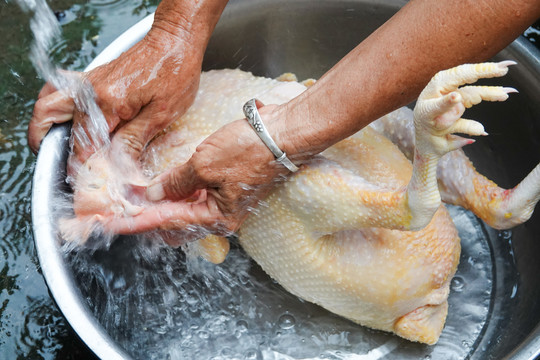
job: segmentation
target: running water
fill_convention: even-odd
[[[84,129],[80,124],[76,124],[72,130],[72,137],[85,147],[92,147],[94,152],[110,144],[108,125],[105,118],[95,100],[96,96],[90,83],[77,73],[64,71],[55,66],[49,56],[50,51],[56,42],[60,40],[61,34],[60,25],[45,0],[16,0],[20,7],[26,12],[31,14],[30,27],[34,37],[34,41],[31,47],[30,58],[37,72],[43,79],[52,84],[55,88],[64,92],[73,99],[78,110],[88,115],[89,121]]]

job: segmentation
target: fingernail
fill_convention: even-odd
[[[161,200],[165,198],[165,194],[163,186],[161,183],[156,183],[147,188],[146,192],[147,198],[151,201],[157,201]]]

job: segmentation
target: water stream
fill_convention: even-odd
[[[78,110],[88,115],[88,126],[83,127],[78,123],[74,124],[72,131],[72,137],[85,148],[93,148],[93,152],[110,144],[108,125],[103,114],[95,100],[95,94],[91,84],[75,73],[63,71],[53,63],[50,54],[53,47],[61,38],[61,27],[57,18],[44,0],[16,0],[21,9],[30,15],[30,28],[34,37],[31,47],[29,57],[39,76],[73,99]]]

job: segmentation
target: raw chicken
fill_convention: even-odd
[[[486,135],[481,124],[460,118],[464,109],[485,100],[503,102],[514,89],[498,87],[460,86],[482,78],[504,76],[511,61],[462,66],[438,73],[420,95],[414,112],[406,108],[399,109],[330,148],[305,165],[286,182],[277,185],[259,208],[246,219],[238,233],[242,247],[265,271],[291,293],[365,326],[392,332],[409,340],[432,344],[439,338],[447,315],[449,286],[459,261],[460,241],[455,227],[441,200],[470,209],[490,225],[499,228],[508,228],[525,221],[529,218],[539,198],[539,166],[514,190],[505,190],[478,174],[460,147],[473,142],[453,134]],[[257,98],[266,104],[282,104],[305,90],[305,86],[295,81],[280,81],[260,77],[238,70],[220,70],[202,73],[199,93],[191,109],[147,147],[141,163],[145,173],[155,175],[187,161],[203,139],[228,122],[243,118],[242,105],[251,98]],[[75,219],[63,220],[60,227],[66,240],[85,239],[107,218],[134,216],[147,205],[137,194],[137,188],[149,182],[136,165],[121,174],[140,172],[134,177],[120,176],[111,156],[104,150],[90,158],[75,180]],[[201,255],[214,262],[222,261],[228,250],[226,239],[212,235],[197,242]]]

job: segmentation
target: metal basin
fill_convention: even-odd
[[[540,210],[529,222],[510,231],[498,232],[484,225],[469,214],[453,210],[454,217],[459,218],[463,249],[460,266],[450,299],[450,315],[440,343],[432,347],[408,342],[388,334],[360,327],[290,295],[269,279],[234,245],[231,258],[222,267],[212,267],[196,261],[187,261],[182,251],[148,245],[147,239],[121,237],[107,250],[87,250],[65,253],[56,232],[57,205],[67,198],[69,190],[64,181],[69,126],[54,127],[42,144],[34,176],[32,213],[36,245],[43,273],[52,294],[66,318],[85,343],[102,359],[216,358],[279,359],[299,358],[414,359],[534,359],[540,352],[540,262],[535,255],[540,253]],[[295,0],[279,1],[231,0],[209,45],[204,64],[205,69],[239,67],[257,74],[273,77],[285,72],[295,72],[299,78],[318,77],[401,7],[406,1],[319,1]],[[513,187],[540,160],[540,100],[540,53],[524,39],[519,39],[496,56],[496,60],[513,59],[519,63],[503,80],[504,85],[516,87],[520,92],[505,103],[475,108],[467,116],[484,121],[489,136],[467,149],[477,168],[504,187]],[[113,59],[145,35],[153,20],[149,17],[127,31],[97,57],[88,69]]]

